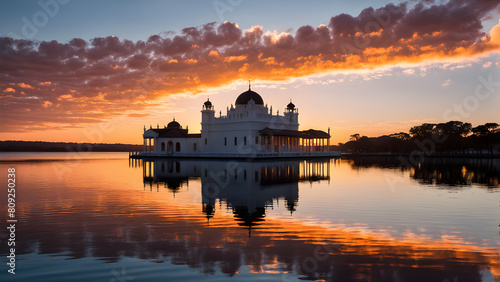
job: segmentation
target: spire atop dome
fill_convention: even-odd
[[[177,128],[181,128],[180,124],[176,121],[175,122],[175,118],[174,116],[173,121],[171,121],[171,122],[167,124],[167,129]]]
[[[249,90],[240,94],[236,100],[235,105],[246,105],[251,99],[257,105],[264,105],[264,103],[262,97],[257,93],[251,90]]]

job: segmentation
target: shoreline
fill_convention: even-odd
[[[456,154],[452,154],[436,153],[426,154],[425,152],[409,153],[389,153],[383,152],[385,153],[341,153],[341,158],[358,157],[400,157],[398,156],[406,157],[415,156],[427,158],[500,158],[500,154]]]

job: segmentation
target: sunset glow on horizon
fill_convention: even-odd
[[[277,3],[267,5],[259,2],[220,7],[210,1],[189,7],[189,3],[173,5],[168,13],[190,11],[185,19],[177,18],[170,28],[167,16],[161,26],[156,13],[138,5],[132,21],[124,16],[116,16],[113,22],[95,9],[121,9],[118,2],[72,2],[43,9],[36,0],[23,4],[1,3],[0,48],[1,140],[126,143],[142,144],[143,127],[162,127],[174,118],[192,133],[200,132],[201,106],[208,98],[213,102],[217,116],[233,104],[238,95],[248,89],[248,79],[252,79],[252,89],[260,94],[266,103],[281,113],[290,99],[299,109],[300,129],[332,129],[332,144],[348,141],[351,134],[375,136],[403,131],[425,122],[433,123],[459,120],[477,125],[488,122],[500,123],[499,114],[500,2],[493,0],[450,0],[446,1],[411,1],[394,4],[381,1],[364,1],[364,7],[342,3],[329,17],[321,18],[305,9],[303,18],[285,17],[286,11],[279,11]],[[305,4],[291,3],[290,14],[299,13]],[[47,13],[47,22],[42,26],[35,15],[40,11]],[[100,24],[107,30],[114,26],[113,33],[105,35],[95,26]],[[326,13],[328,4],[314,3],[315,9]],[[62,29],[76,26],[70,36]],[[250,20],[245,13],[263,14]],[[87,17],[76,17],[81,10],[88,12]],[[125,2],[124,6],[149,4]],[[137,24],[138,30],[131,29],[129,24]]]

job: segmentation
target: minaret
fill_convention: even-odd
[[[285,116],[288,120],[289,118],[290,122],[298,124],[298,110],[292,102],[291,98],[290,101],[290,102],[285,109],[284,117]]]
[[[202,150],[207,150],[206,146],[208,145],[208,139],[210,139],[210,125],[215,118],[215,110],[212,104],[207,97],[207,101],[205,101],[202,107],[201,114],[202,112],[201,130],[202,140],[206,140],[202,143],[204,147]]]
[[[210,121],[215,117],[215,112],[214,108],[212,104],[209,100],[209,98],[205,101],[202,107],[202,124]]]

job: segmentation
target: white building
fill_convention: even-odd
[[[251,90],[249,85],[249,90],[240,94],[237,98],[234,106],[228,107],[224,116],[220,110],[217,114],[214,106],[208,99],[202,106],[201,133],[193,134],[188,133],[188,128],[183,128],[175,119],[166,126],[148,129],[144,128],[144,151],[138,156],[201,157],[253,158],[284,157],[335,156],[339,153],[329,152],[330,134],[323,131],[311,129],[299,132],[298,110],[290,100],[281,116],[278,111],[273,115],[272,105],[269,109],[259,94]]]

